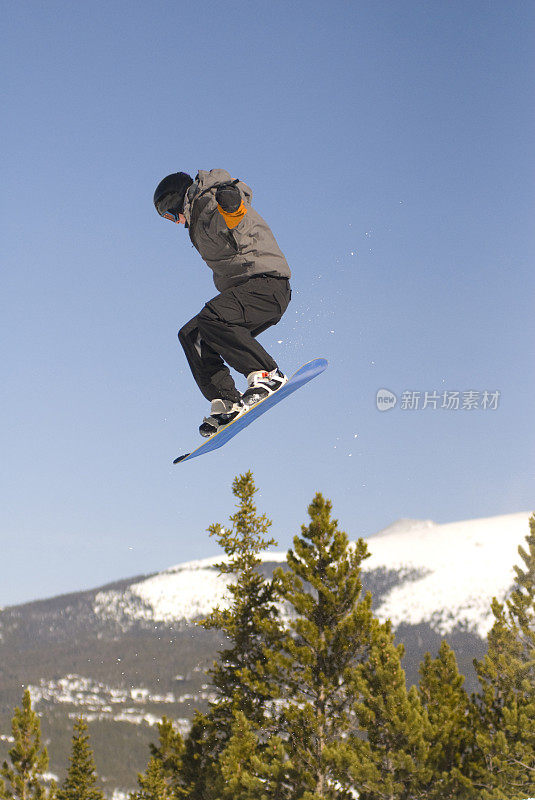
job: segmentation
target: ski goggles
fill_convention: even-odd
[[[174,222],[178,222],[179,214],[182,213],[180,206],[183,205],[183,198],[181,198],[176,194],[170,194],[162,198],[156,205],[157,213],[164,218]]]
[[[162,217],[171,221],[178,223],[179,219],[179,212],[176,212],[169,210],[161,214]]]

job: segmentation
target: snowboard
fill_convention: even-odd
[[[174,460],[172,464],[177,464],[220,448],[256,419],[321,373],[328,367],[327,359],[319,358],[308,362],[299,368],[289,379],[287,383],[273,394],[262,400],[248,411],[236,419],[209,438],[193,451],[180,456]]]

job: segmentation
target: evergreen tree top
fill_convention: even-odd
[[[476,738],[479,760],[476,764],[476,785],[481,788],[483,800],[529,797],[535,795],[535,514],[529,521],[530,531],[526,538],[526,547],[520,546],[518,552],[525,566],[515,565],[515,582],[510,595],[503,604],[493,599],[492,606],[495,621],[488,635],[488,650],[483,660],[475,663],[483,694],[476,699],[479,711],[480,723]]]
[[[238,501],[237,510],[229,519],[231,524],[230,528],[225,527],[218,523],[210,525],[208,529],[209,535],[217,538],[219,544],[229,558],[229,562],[222,562],[217,565],[221,573],[232,573],[237,571],[250,570],[261,562],[257,554],[278,543],[272,538],[266,538],[267,533],[273,522],[264,514],[258,515],[254,497],[258,490],[255,485],[251,470],[233,480],[232,491]]]
[[[43,774],[48,767],[49,760],[46,748],[41,746],[41,733],[39,716],[32,708],[30,691],[26,689],[23,696],[22,708],[15,708],[12,720],[12,732],[14,743],[9,752],[10,763],[4,762],[0,770],[0,792],[0,797],[13,798],[22,798],[26,800],[44,800],[47,794],[43,780]]]
[[[89,741],[89,735],[87,723],[81,715],[75,722],[73,728],[72,747],[68,771],[65,779],[57,794],[57,800],[104,800],[104,796],[101,790],[96,786],[97,778],[93,754]]]
[[[524,645],[528,652],[531,651],[532,659],[535,655],[535,513],[529,520],[530,531],[526,538],[526,547],[518,546],[518,552],[524,564],[524,568],[519,565],[514,565],[515,577],[515,583],[511,594],[507,601],[507,606],[510,614],[522,632]]]

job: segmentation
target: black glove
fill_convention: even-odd
[[[218,185],[216,193],[216,201],[226,213],[232,213],[237,211],[241,204],[242,200],[240,191],[234,183],[227,183]]]

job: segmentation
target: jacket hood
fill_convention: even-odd
[[[228,182],[232,180],[230,173],[223,169],[213,169],[209,171],[199,170],[195,179],[198,185],[199,191],[203,191],[206,189],[212,188],[220,183]]]

